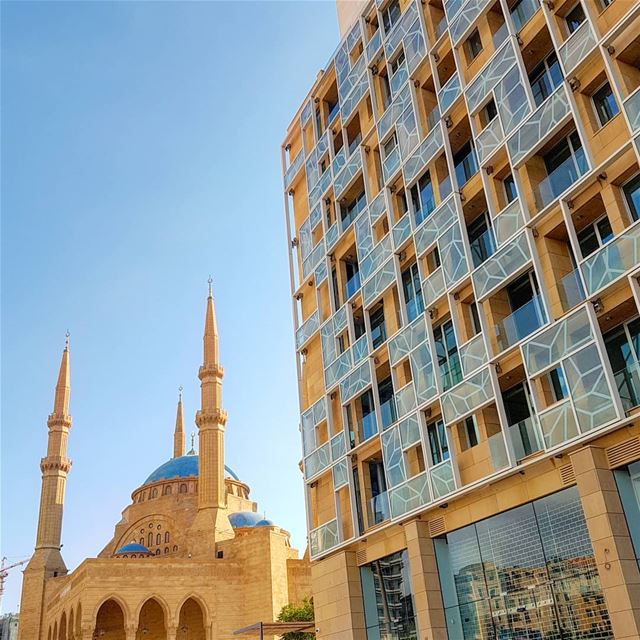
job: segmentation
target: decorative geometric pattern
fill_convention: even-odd
[[[329,319],[320,329],[321,344],[323,360],[326,369],[327,365],[334,361],[338,354],[332,319]]]
[[[440,113],[444,116],[448,110],[453,104],[457,98],[461,95],[461,86],[459,77],[457,72],[455,72],[442,88],[438,94],[438,100],[440,109]]]
[[[401,418],[412,411],[416,408],[416,396],[414,386],[412,382],[411,382],[396,392],[395,399],[396,397],[396,407],[398,418]]]
[[[358,364],[361,360],[368,356],[369,350],[369,346],[366,334],[355,341],[351,349],[353,358],[353,363],[354,365]]]
[[[405,450],[409,448],[420,441],[420,431],[417,413],[412,415],[407,417],[398,423],[398,428],[403,449]]]
[[[624,101],[623,105],[626,113],[629,120],[632,132],[635,133],[640,129],[640,87],[630,96]]]
[[[319,328],[319,312],[316,310],[299,328],[296,333],[296,346],[297,350],[300,350]]]
[[[453,21],[449,20],[450,25],[449,29],[453,45],[457,46],[460,39],[464,36],[466,31],[490,3],[490,0],[468,0],[464,5],[462,9]]]
[[[407,65],[405,60],[399,67],[390,79],[389,82],[392,97],[395,97],[404,84],[409,78],[409,73]]]
[[[446,290],[446,286],[444,280],[444,272],[441,266],[439,267],[422,282],[424,302],[426,307],[430,307]]]
[[[335,461],[342,457],[342,456],[346,454],[346,440],[344,431],[339,433],[331,439],[331,455],[333,460]]]
[[[446,424],[451,424],[460,420],[494,397],[490,374],[488,368],[485,368],[456,386],[442,395],[441,402],[443,413],[443,417]]]
[[[327,230],[326,235],[326,240],[327,250],[331,250],[339,238],[340,233],[338,224],[335,221],[334,224]]]
[[[564,85],[560,85],[542,104],[537,110],[532,113],[529,117],[507,141],[507,145],[513,166],[517,168],[535,148],[541,141],[551,134],[553,130],[560,126],[570,114],[569,100]]]
[[[347,97],[361,77],[366,67],[366,61],[364,56],[360,56],[357,61],[343,81],[338,87],[339,101],[342,103]]]
[[[305,479],[310,479],[327,468],[330,463],[330,444],[328,441],[306,458],[304,460],[304,465]]]
[[[302,128],[304,127],[311,117],[312,111],[312,104],[310,99],[305,105],[301,113],[300,119]]]
[[[299,231],[300,252],[303,264],[313,249],[313,241],[311,229],[310,218],[307,218],[301,225]]]
[[[352,360],[352,355],[351,350],[346,350],[327,367],[324,372],[326,389],[330,389],[350,371],[353,365]]]
[[[391,152],[383,159],[383,172],[385,184],[388,184],[392,179],[400,168],[400,164],[401,160],[398,146],[395,146]]]
[[[410,324],[398,331],[389,341],[388,346],[389,358],[391,366],[394,366],[411,351],[420,344],[425,341],[427,336],[425,319],[424,315],[421,315]]]
[[[408,31],[403,40],[405,54],[407,62],[409,73],[412,73],[420,63],[426,54],[426,45],[421,23],[418,18],[411,26]]]
[[[469,375],[474,371],[487,363],[488,357],[487,350],[484,341],[483,333],[479,333],[473,338],[459,347],[459,354],[462,370],[465,377]]]
[[[517,198],[501,211],[493,221],[493,226],[495,235],[498,245],[502,245],[523,227],[524,223],[520,200]]]
[[[568,76],[597,44],[597,39],[592,29],[588,20],[585,20],[571,35],[559,49],[559,58],[564,68],[565,76]]]
[[[347,308],[345,304],[332,316],[334,335],[337,336],[341,331],[347,327],[348,318],[347,315]]]
[[[365,362],[340,383],[340,394],[343,403],[347,403],[350,400],[357,394],[371,384],[371,369],[369,362]]]
[[[420,138],[417,127],[413,106],[410,104],[398,119],[396,123],[396,133],[398,141],[398,146],[402,160],[407,159],[418,143]]]
[[[555,363],[579,347],[593,340],[593,335],[589,315],[584,306],[571,315],[555,323],[548,329],[538,334],[532,339],[521,345],[524,363],[529,376],[533,376]]]
[[[398,427],[387,429],[381,436],[382,446],[382,451],[387,484],[388,487],[394,487],[399,485],[406,481],[406,471],[402,447]]]
[[[570,400],[568,398],[560,403],[554,405],[547,410],[538,414],[539,422],[546,449],[550,449],[563,443],[577,436],[579,433]]]
[[[465,1],[466,0],[445,0],[444,5],[445,10],[447,15],[448,20],[450,23],[461,8]]]
[[[379,27],[375,33],[367,44],[366,49],[367,60],[371,63],[373,63],[377,57],[377,55],[382,45],[382,37],[381,30]]]
[[[607,382],[601,359],[595,345],[590,345],[563,361],[563,365],[580,430],[584,433],[620,417],[612,400],[612,393]]]
[[[311,212],[309,216],[309,222],[312,230],[314,230],[317,225],[321,222],[322,215],[321,206],[316,206]]]
[[[585,279],[588,294],[592,295],[638,265],[640,261],[640,225],[637,223],[613,241],[607,244],[588,258],[580,265]]]
[[[431,485],[433,490],[434,500],[443,497],[456,489],[456,484],[451,461],[448,460],[430,469]]]
[[[344,145],[335,155],[331,165],[331,171],[334,179],[346,164],[346,148]]]
[[[357,251],[360,261],[373,249],[373,238],[371,224],[369,217],[368,211],[365,211],[359,215],[355,222],[354,227],[356,239],[356,245]]]
[[[478,300],[484,298],[494,289],[499,286],[508,278],[531,260],[531,256],[526,236],[524,232],[506,244],[476,269],[471,275]]]
[[[470,112],[475,112],[487,95],[513,65],[516,61],[516,56],[512,42],[509,38],[499,51],[496,53],[468,86],[465,92],[468,106]]]
[[[497,83],[494,89],[495,100],[501,121],[503,125],[503,130],[505,134],[511,133],[531,111],[524,86],[524,82],[516,65],[512,69],[505,74],[504,78]]]
[[[315,270],[314,277],[316,282],[316,286],[320,285],[327,277],[328,273],[327,262],[323,259]]]
[[[379,138],[381,140],[385,139],[393,126],[398,119],[411,104],[411,92],[409,84],[407,84],[392,102],[379,120],[377,126]]]
[[[394,260],[390,259],[362,286],[362,291],[364,306],[368,307],[390,286],[395,282],[395,277]]]
[[[348,120],[355,109],[369,89],[369,80],[368,75],[365,71],[355,85],[353,89],[345,100],[341,104],[341,115],[344,121]]]
[[[384,46],[387,59],[390,59],[404,37],[410,30],[418,16],[418,10],[416,2],[414,1],[409,4],[404,13],[393,28],[385,40]]]
[[[375,246],[369,254],[362,259],[360,266],[360,271],[362,282],[366,281],[393,253],[392,240],[391,236],[387,235]]]
[[[315,207],[318,203],[320,199],[325,193],[331,185],[332,179],[332,174],[330,170],[326,170],[321,176],[318,182],[312,191],[309,195],[309,207]]]
[[[386,209],[385,191],[386,190],[382,189],[369,205],[369,209],[371,221],[372,225],[374,223],[382,216]]]
[[[429,348],[428,343],[424,342],[410,354],[410,364],[418,402],[421,404],[430,400],[437,395],[437,389],[435,380],[433,360]]]
[[[392,236],[394,248],[398,252],[402,246],[411,236],[411,218],[408,213],[404,215],[392,229]]]
[[[393,488],[388,491],[390,502],[391,516],[395,518],[430,502],[431,498],[428,483],[427,472],[415,476],[399,486]]]
[[[336,199],[340,199],[342,193],[353,181],[358,174],[362,169],[362,157],[361,150],[358,148],[349,158],[343,170],[338,175],[334,182],[334,191]]]
[[[495,150],[499,148],[503,141],[504,135],[499,117],[495,117],[476,138],[476,150],[480,163],[483,163]]]
[[[414,235],[414,240],[416,248],[416,253],[419,257],[432,246],[445,229],[457,219],[457,211],[455,198],[452,193],[449,198],[439,205],[426,219],[418,228]]]
[[[439,121],[406,162],[404,166],[404,173],[405,181],[409,184],[420,174],[423,169],[435,156],[439,152],[443,145],[443,141],[442,128]]]
[[[438,242],[440,257],[444,274],[445,281],[449,287],[466,275],[468,271],[468,266],[464,248],[460,226],[457,221],[443,233]]]
[[[339,541],[338,526],[337,518],[309,532],[309,542],[310,556],[312,559],[338,545]]]
[[[333,466],[332,471],[334,492],[338,490],[342,487],[348,484],[348,465],[346,459],[344,459],[339,462]]]
[[[306,260],[303,261],[302,268],[303,278],[306,279],[311,272],[315,269],[326,253],[324,238],[322,238],[318,243]]]

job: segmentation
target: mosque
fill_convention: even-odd
[[[42,487],[35,551],[23,575],[19,632],[19,640],[226,640],[234,637],[233,631],[261,620],[275,620],[284,604],[300,602],[311,593],[309,561],[291,547],[289,533],[263,517],[250,497],[250,488],[225,464],[224,439],[227,415],[222,406],[223,367],[219,364],[217,324],[210,283],[206,307],[203,362],[198,374],[201,384],[201,407],[196,416],[199,450],[196,454],[192,437],[190,450],[185,454],[185,436],[181,396],[178,402],[172,458],[159,466],[132,494],[132,501],[124,510],[112,537],[96,558],[87,558],[70,574],[61,555],[61,534],[65,485],[71,462],[67,456],[67,441],[71,426],[69,411],[70,385],[70,357],[68,339],[62,357],[55,393],[53,413],[48,418],[48,449],[41,461]]]

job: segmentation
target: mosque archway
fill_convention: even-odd
[[[67,640],[67,623],[66,614],[67,613],[63,612],[60,621],[60,625],[58,631],[58,640]]]
[[[74,611],[73,606],[70,610],[68,620],[68,627],[67,636],[68,640],[73,640],[74,636]]]
[[[167,638],[165,615],[164,609],[157,599],[151,598],[144,603],[140,611],[138,621],[138,626],[135,638],[138,640],[166,640]]]
[[[123,608],[113,599],[109,599],[100,606],[97,614],[94,635],[102,640],[126,640],[125,625],[125,618]]]
[[[79,602],[75,614],[75,634],[77,639],[80,640],[82,637],[82,606]]]
[[[190,597],[185,601],[180,609],[178,621],[176,640],[206,640],[204,621],[204,613],[200,604],[194,598]]]

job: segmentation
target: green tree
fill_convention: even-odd
[[[313,621],[314,617],[313,598],[306,598],[298,605],[288,604],[283,607],[278,617],[278,622],[296,622]],[[314,640],[316,634],[305,632],[290,632],[284,634],[280,640]]]

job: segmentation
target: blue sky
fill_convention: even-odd
[[[74,422],[68,447],[74,464],[68,479],[63,530],[63,555],[70,569],[102,549],[136,485],[170,456],[178,385],[183,385],[187,429],[191,432],[198,401],[197,369],[200,363],[207,277],[213,275],[225,378],[224,405],[229,414],[226,461],[252,489],[252,496],[269,517],[292,532],[295,544],[303,551],[305,542],[295,371],[281,183],[280,147],[286,128],[320,68],[326,63],[339,39],[334,2],[2,2],[2,556],[24,557],[33,552],[40,486],[39,462],[46,450],[46,425],[66,329],[71,332],[72,412]],[[3,611],[17,609],[21,575],[14,571],[7,583]]]

